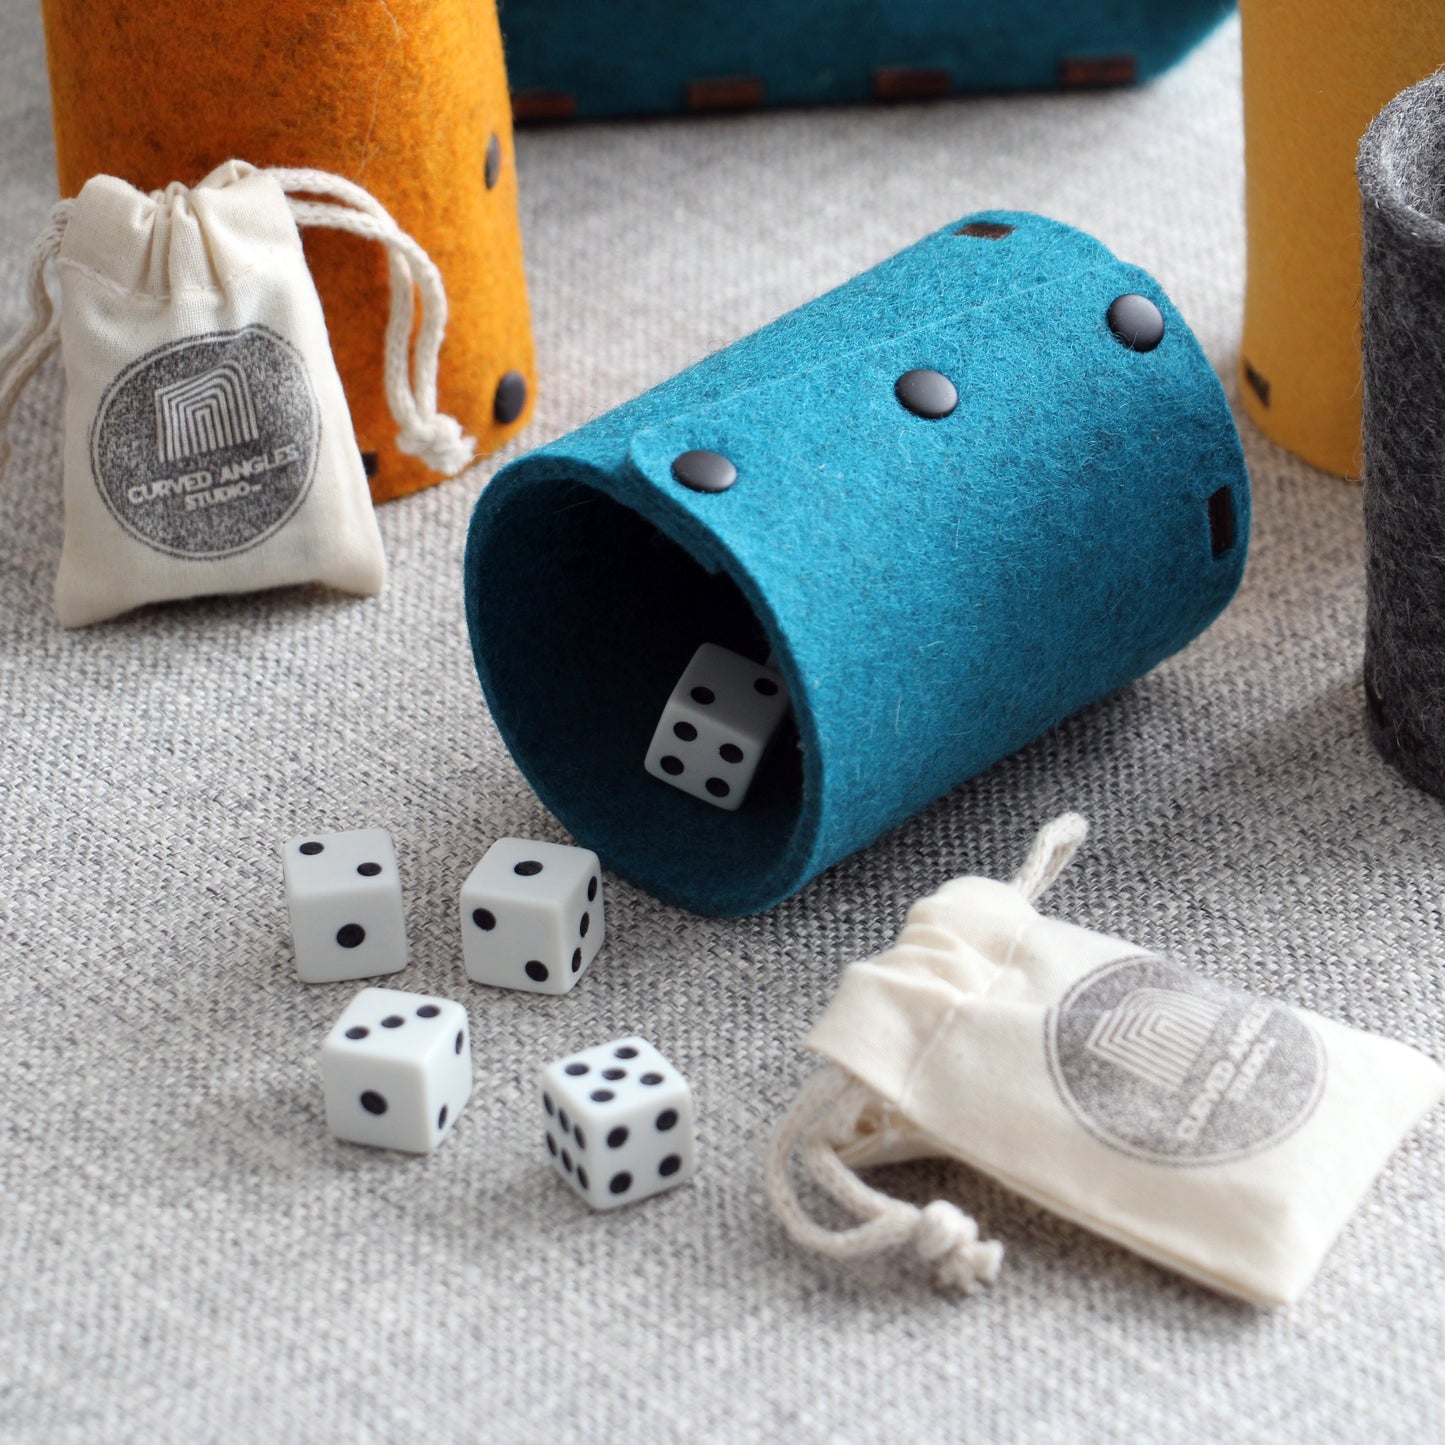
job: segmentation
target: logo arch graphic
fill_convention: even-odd
[[[179,462],[183,459],[256,441],[260,433],[248,378],[239,365],[228,360],[195,377],[155,389],[158,454],[163,462]]]
[[[1162,988],[1137,988],[1117,1005],[1101,1014],[1084,1045],[1090,1052],[1170,1095],[1182,1088],[1225,1010],[1197,997]]]

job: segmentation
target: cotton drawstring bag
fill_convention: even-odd
[[[297,226],[330,226],[379,242],[386,249],[391,287],[384,356],[385,388],[403,449],[448,475],[468,465],[474,448],[454,418],[437,413],[436,370],[446,318],[445,288],[433,263],[365,190],[339,177],[315,170],[269,169],[229,160],[192,188],[177,183],[147,196],[114,176],[94,176],[75,199],[58,203],[32,251],[27,275],[31,321],[0,353],[0,429],[8,419],[23,387],[59,340],[66,376],[63,458],[65,531],[55,589],[56,614],[63,627],[86,625],[150,602],[316,581],[363,596],[381,591],[386,567],[362,462]],[[58,314],[44,279],[49,261],[56,261],[60,295]]]
[[[998,1276],[1003,1246],[980,1239],[976,1223],[953,1203],[939,1199],[921,1209],[879,1193],[856,1175],[857,1168],[930,1156],[961,1159],[1035,1202],[1204,1285],[1260,1304],[1287,1305],[1303,1293],[1334,1239],[1401,1138],[1445,1092],[1445,1071],[1408,1047],[1212,981],[1121,940],[1038,914],[1032,903],[1070,859],[1087,830],[1082,818],[1068,814],[1043,829],[1013,883],[961,877],[912,907],[894,948],[846,970],[836,997],[805,1042],[829,1061],[805,1086],[770,1143],[765,1176],[771,1205],[796,1243],[833,1259],[860,1258],[906,1244],[935,1265],[940,1283],[967,1291]],[[806,1214],[789,1173],[795,1152],[817,1185],[861,1224],[833,1231]]]

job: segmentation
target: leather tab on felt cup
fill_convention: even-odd
[[[479,676],[499,730],[542,799],[606,864],[667,901],[715,915],[758,911],[1083,706],[1121,687],[1196,636],[1228,602],[1243,572],[1250,494],[1237,436],[1218,380],[1182,318],[1153,280],[1078,231],[1032,215],[988,213],[966,234],[957,223],[596,421],[503,469],[479,498],[464,563],[468,617]],[[696,647],[706,641],[760,660],[772,652],[792,694],[797,736],[773,747],[739,811],[725,814],[648,777],[641,764],[660,711]],[[1114,300],[1143,295],[1165,320],[1163,339],[1145,353],[1123,344],[1107,321]],[[957,393],[957,405],[926,416],[899,401],[898,380],[916,369],[940,374]],[[698,491],[676,479],[676,459],[694,450],[726,457],[738,476],[724,491]],[[1231,546],[1220,548],[1210,502],[1223,491],[1233,522]]]
[[[43,0],[61,194],[74,195],[94,174],[114,174],[146,192],[178,180],[192,184],[232,156],[260,165],[328,170],[365,186],[435,261],[445,282],[449,315],[439,378],[439,405],[490,453],[526,424],[536,386],[518,219],[510,107],[495,6],[473,0],[391,0],[384,6],[339,5],[330,0],[196,6],[188,0],[157,0],[143,5],[95,6],[79,0]],[[416,458],[399,453],[383,387],[383,345],[389,301],[388,265],[379,248],[355,235],[307,234],[305,246],[375,501],[401,495],[442,479]]]

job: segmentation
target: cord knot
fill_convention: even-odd
[[[934,1200],[918,1212],[910,1238],[914,1249],[921,1258],[934,1265],[939,1283],[971,1294],[980,1283],[992,1283],[997,1277],[1003,1258],[1003,1246],[996,1241],[980,1242],[977,1222],[947,1200]]]
[[[474,460],[476,447],[474,439],[466,435],[459,421],[449,414],[437,413],[424,423],[400,432],[397,443],[398,451],[416,456],[433,471],[446,476],[452,476],[466,468]]]
[[[933,1267],[938,1284],[967,1294],[997,1278],[1004,1256],[1001,1243],[980,1241],[976,1221],[947,1200],[936,1200],[921,1209],[878,1192],[858,1177],[840,1157],[837,1150],[858,1137],[860,1118],[881,1104],[869,1088],[835,1064],[829,1064],[806,1083],[773,1135],[766,1157],[765,1182],[769,1200],[787,1232],[799,1244],[827,1258],[839,1260],[868,1258],[907,1244]],[[807,1215],[789,1177],[789,1161],[800,1144],[802,1161],[816,1185],[861,1222],[844,1229],[828,1229]]]

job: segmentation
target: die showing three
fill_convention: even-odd
[[[365,988],[353,998],[326,1038],[321,1051],[321,1072],[328,1128],[338,1138],[352,1143],[430,1154],[448,1134],[471,1094],[473,1077],[468,1020],[463,1005],[442,998],[382,988]]]
[[[565,994],[578,982],[597,955],[604,941],[605,927],[600,865],[596,854],[583,848],[505,837],[488,849],[460,890],[460,921],[465,969],[471,980],[487,984],[542,993]]]

